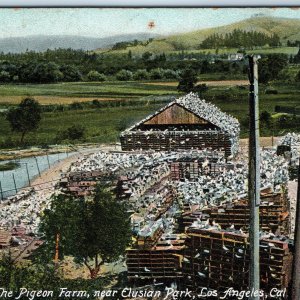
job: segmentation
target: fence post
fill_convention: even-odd
[[[12,174],[13,179],[14,183],[15,191],[17,194],[17,188],[14,174],[13,172]]]
[[[34,157],[36,162],[38,173],[39,173],[39,177],[41,177],[41,175],[38,163],[37,157],[36,156]]]
[[[48,167],[50,170],[50,165],[48,153],[47,151],[46,155],[47,157]]]
[[[26,169],[28,181],[29,186],[31,186],[30,175],[29,177],[28,163],[24,163],[26,164]]]
[[[1,179],[0,181],[0,186],[1,198],[2,202],[4,199],[3,193]]]

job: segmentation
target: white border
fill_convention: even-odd
[[[28,1],[20,0],[0,0],[0,7],[220,7],[218,6],[227,7],[279,7],[294,7],[300,6],[300,0],[254,0],[250,1],[240,0],[184,0],[186,1],[178,0],[45,0],[26,0]]]

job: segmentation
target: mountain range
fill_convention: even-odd
[[[117,42],[137,40],[144,41],[151,38],[154,40],[143,45],[132,46],[126,49],[135,52],[142,52],[149,51],[154,53],[171,51],[176,50],[188,50],[197,49],[202,41],[209,36],[216,33],[223,34],[231,32],[235,29],[239,29],[247,31],[256,31],[271,35],[275,33],[279,36],[282,43],[285,44],[287,40],[293,41],[300,40],[300,19],[282,18],[268,17],[259,15],[254,17],[237,22],[228,25],[211,28],[202,29],[184,33],[174,34],[167,36],[163,36],[155,34],[143,33],[111,36],[103,38],[99,38],[80,36],[65,36],[61,35],[49,36],[43,35],[35,36],[4,38],[0,39],[0,51],[5,53],[9,52],[16,53],[25,52],[26,50],[43,51],[48,49],[63,48],[67,48],[89,50],[109,49]]]
[[[87,50],[93,50],[99,48],[108,48],[118,42],[125,41],[142,40],[146,40],[150,38],[156,38],[160,35],[155,34],[143,33],[138,33],[136,34],[118,35],[101,38],[90,37],[70,35],[53,35],[49,36],[45,35],[38,35],[22,37],[0,38],[0,52],[9,53],[7,52],[15,53],[19,53],[27,51],[35,51],[40,52],[45,51],[48,49],[67,48]]]

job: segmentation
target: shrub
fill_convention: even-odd
[[[140,69],[136,71],[133,75],[133,79],[136,80],[145,80],[149,79],[149,74],[146,69]]]
[[[163,79],[164,77],[164,70],[160,68],[155,68],[157,69],[152,69],[150,72],[150,78],[153,79]]]
[[[82,103],[78,102],[74,101],[76,102],[71,103],[69,107],[71,108],[69,109],[78,110],[82,110],[84,108]]]
[[[91,70],[87,75],[88,80],[91,81],[98,81],[102,82],[107,80],[106,76],[102,73],[97,72],[99,71]]]
[[[179,79],[179,75],[178,72],[175,71],[171,69],[166,69],[163,71],[163,75],[165,79]]]
[[[1,71],[0,74],[0,82],[9,82],[10,80],[10,76],[9,72],[3,71]]]
[[[278,94],[278,91],[274,89],[267,89],[265,92],[265,94]]]
[[[59,141],[64,140],[77,140],[82,139],[85,135],[86,129],[82,125],[76,124],[62,131],[58,132],[57,136],[57,140]]]
[[[124,70],[119,71],[116,75],[117,80],[124,81],[132,80],[133,77],[133,73],[131,71],[123,69]]]

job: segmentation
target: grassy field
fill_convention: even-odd
[[[110,55],[114,54],[116,55],[123,54],[127,54],[129,50],[135,55],[142,55],[146,50],[157,54],[160,53],[164,53],[167,55],[181,55],[183,50],[174,50],[169,47],[164,47],[165,42],[161,41],[161,42],[155,42],[151,43],[152,47],[137,46],[133,47],[128,47],[127,49],[107,51],[108,50],[98,50],[94,52],[101,53]],[[246,54],[265,54],[278,53],[290,55],[296,55],[300,49],[297,47],[291,47],[283,46],[281,47],[264,47],[251,50],[250,49],[246,50]],[[225,55],[238,53],[237,52],[241,49],[237,48],[218,48],[217,51],[214,47],[213,49],[200,49],[184,50],[185,55],[192,54],[215,55]],[[153,48],[156,44],[157,43],[157,49]]]
[[[27,145],[40,145],[55,144],[59,142],[56,137],[60,131],[62,131],[75,124],[80,124],[86,128],[86,132],[85,139],[77,142],[82,142],[105,143],[118,141],[119,132],[128,126],[141,119],[157,109],[164,105],[161,103],[157,103],[155,99],[160,95],[178,95],[176,88],[173,83],[146,82],[142,83],[131,82],[125,83],[115,83],[95,84],[87,84],[83,83],[77,84],[37,85],[31,85],[31,89],[26,90],[26,86],[16,86],[15,90],[21,98],[22,91],[37,91],[33,96],[37,93],[46,97],[56,97],[61,100],[60,96],[54,96],[55,92],[65,95],[68,91],[72,91],[69,97],[62,96],[67,103],[82,99],[85,101],[97,98],[101,99],[103,89],[110,90],[112,94],[118,95],[124,99],[136,98],[142,100],[137,102],[123,106],[97,108],[93,107],[89,104],[78,110],[67,109],[66,111],[44,112],[42,121],[39,129],[35,133],[31,133],[26,137]],[[241,123],[242,133],[242,137],[247,136],[248,95],[248,91],[247,87],[240,84],[236,85],[223,84],[216,84],[209,86],[208,91],[202,96],[207,100],[217,105],[224,111],[238,118]],[[260,92],[259,96],[260,104],[260,111],[266,110],[275,116],[273,119],[278,121],[281,115],[275,114],[275,105],[295,107],[300,105],[300,89],[296,83],[277,82],[268,87],[260,86]],[[19,135],[14,133],[10,133],[10,129],[4,113],[0,113],[0,148],[12,147],[18,145]],[[14,86],[4,86],[4,93],[9,94],[13,94]],[[270,135],[274,128],[262,128],[262,135]],[[277,94],[266,94],[266,89],[272,89],[277,90]],[[277,134],[281,134],[285,132],[280,125],[276,129]],[[82,94],[82,98],[77,96],[80,90]],[[89,97],[92,92],[97,96]],[[53,96],[46,96],[52,91]],[[1,102],[6,97],[1,95]],[[164,102],[169,97],[164,97]],[[123,87],[125,95],[122,95]]]
[[[162,86],[149,86],[141,82],[131,81],[133,82],[108,81],[110,82],[86,82],[47,84],[28,84],[12,85],[14,84],[1,85],[0,99],[0,103],[15,103],[25,96],[32,96],[36,97],[43,103],[47,104],[51,103],[56,104],[60,103],[62,104],[69,103],[69,98],[75,98],[70,101],[72,102],[80,98],[84,101],[90,101],[96,98],[105,100],[124,99],[132,99],[152,95],[160,95],[169,94],[175,91],[174,87]],[[54,103],[50,100],[53,98]]]
[[[132,107],[93,109],[87,109],[75,111],[73,110],[62,112],[48,113],[44,113],[39,129],[36,132],[28,134],[25,138],[28,145],[40,145],[55,144],[57,134],[62,130],[76,124],[80,124],[86,128],[86,137],[84,142],[104,143],[112,142],[116,142],[118,137],[119,131],[139,120],[153,111],[158,108],[158,104],[152,105],[136,107]],[[9,125],[2,114],[0,117],[0,124],[2,125],[0,128],[0,147],[4,145],[13,145],[14,141],[18,141],[21,135],[13,133],[8,135],[10,131]]]
[[[133,81],[129,82],[111,81],[106,82],[86,82],[47,84],[21,84],[17,85],[9,84],[0,86],[0,104],[18,104],[25,96],[32,96],[42,104],[69,104],[76,101],[79,102],[83,102],[92,101],[93,99],[106,100],[138,99],[142,97],[177,94],[176,88],[179,82],[169,81],[171,82],[149,81],[139,82]],[[212,82],[224,77],[224,75],[216,73],[217,74],[210,74],[200,75],[199,78],[201,81],[209,81],[207,85],[212,85],[216,84],[224,86],[232,86],[240,84],[240,82],[232,81],[226,81]],[[246,82],[241,83],[246,85]],[[242,79],[246,79],[244,76]]]

